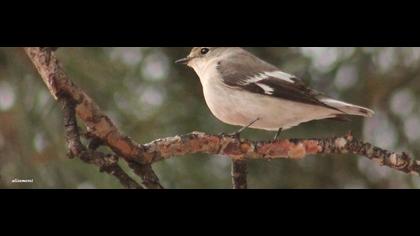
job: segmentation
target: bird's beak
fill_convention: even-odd
[[[176,62],[174,63],[181,64],[187,65],[191,59],[190,57],[185,57],[187,58],[178,59],[180,60],[174,61]]]

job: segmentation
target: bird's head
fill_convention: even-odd
[[[229,51],[234,48],[222,47],[195,47],[191,50],[190,54],[186,57],[176,61],[176,63],[183,64],[184,64],[195,69],[197,69],[201,67],[214,59],[221,57],[225,54],[229,52]]]

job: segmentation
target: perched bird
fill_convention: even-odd
[[[244,49],[237,47],[194,47],[188,56],[175,62],[185,64],[194,69],[200,79],[203,89],[206,102],[209,108],[216,118],[227,124],[272,131],[281,131],[309,121],[333,118],[342,118],[349,115],[368,117],[373,116],[374,112],[366,108],[330,98],[306,86],[301,80],[258,58]]]

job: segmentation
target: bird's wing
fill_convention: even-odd
[[[217,67],[223,81],[227,86],[238,89],[242,89],[246,91],[272,97],[284,99],[302,103],[327,107],[339,111],[338,109],[330,106],[320,101],[321,98],[325,97],[324,95],[306,86],[301,80],[294,76],[280,71],[277,67],[265,62],[250,54],[246,55],[246,56],[238,54],[237,59],[233,58],[229,60],[222,60],[218,62]]]

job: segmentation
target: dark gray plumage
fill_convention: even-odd
[[[230,87],[243,89],[250,92],[284,99],[308,104],[324,106],[339,111],[337,108],[329,106],[318,99],[326,97],[323,94],[315,90],[308,88],[301,80],[294,76],[290,78],[293,82],[293,83],[271,76],[258,81],[258,83],[246,83],[251,78],[257,76],[262,73],[280,71],[280,69],[268,63],[245,51],[241,52],[242,53],[237,54],[228,60],[220,60],[217,64],[217,69],[221,76],[224,83]],[[257,84],[267,85],[274,90],[271,94],[267,94],[264,89]]]

